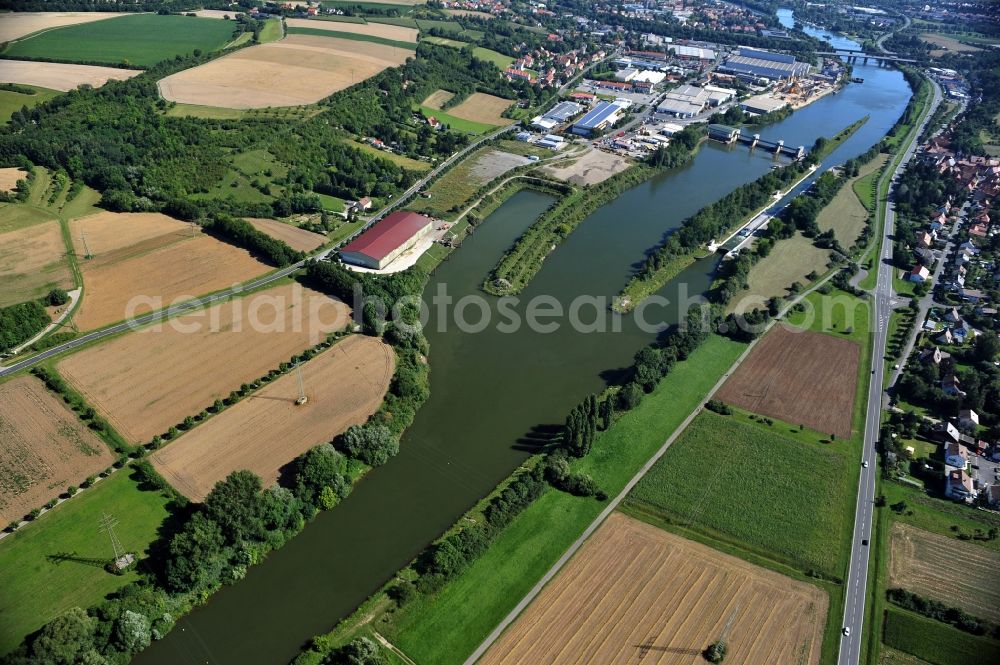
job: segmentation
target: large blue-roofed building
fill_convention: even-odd
[[[617,121],[622,110],[623,106],[617,103],[607,102],[601,102],[572,126],[572,132],[578,135],[587,136],[611,126]]]

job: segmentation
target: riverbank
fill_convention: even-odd
[[[811,167],[816,165],[862,127],[869,120],[867,116],[850,125],[830,139],[819,137],[805,161],[793,163],[764,175],[754,182],[741,186],[720,200],[707,206],[685,221],[680,228],[647,253],[648,257],[642,269],[622,288],[613,306],[618,313],[631,311],[697,260],[712,253],[702,245],[714,238],[730,235],[768,205],[773,192],[787,188],[786,195],[811,174],[799,177]]]

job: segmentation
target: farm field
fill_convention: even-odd
[[[138,573],[129,572],[121,576],[110,574],[99,565],[113,557],[106,535],[99,533],[99,523],[104,513],[112,514],[119,522],[117,533],[125,548],[143,557],[147,547],[156,539],[159,526],[167,516],[168,499],[158,492],[142,491],[125,468],[40,517],[37,523],[28,525],[0,541],[0,617],[0,655],[14,649],[25,635],[39,628],[50,619],[75,606],[87,607],[98,603],[108,594],[135,580]]]
[[[78,485],[88,477],[109,467],[114,459],[106,445],[97,437],[55,396],[47,390],[41,381],[32,376],[23,375],[0,385],[0,521],[4,524],[19,520],[33,509],[38,508],[64,491],[71,485]]]
[[[13,204],[8,208],[0,209],[0,216],[9,209],[11,213],[30,212],[27,216],[18,214],[19,221],[25,221],[31,224],[15,230],[0,234],[0,306],[5,306],[40,297],[55,287],[73,289],[73,279],[66,257],[66,248],[58,222],[40,211],[29,209],[21,211],[25,206]]]
[[[828,604],[825,592],[811,585],[796,581],[617,513],[612,515],[479,662],[486,664],[602,662],[608,664],[643,663],[701,663],[701,652],[718,637],[732,615],[727,662],[818,664]]]
[[[861,347],[853,341],[810,331],[797,331],[782,324],[771,329],[716,394],[717,399],[757,413],[795,424],[803,424],[813,429],[846,438],[851,436]]]
[[[194,68],[179,72],[158,81],[161,96],[171,101],[204,106],[244,109],[311,104],[376,74],[387,68],[401,65],[413,52],[381,44],[302,34],[289,36],[282,40],[247,48]]]
[[[12,12],[4,15],[3,19],[0,23],[0,43],[7,42],[41,31],[64,26],[75,25],[124,16],[121,12]]]
[[[987,531],[993,527],[1000,527],[1000,517],[988,511],[969,510],[967,506],[957,504],[924,494],[920,489],[897,483],[882,483],[880,491],[885,495],[888,506],[903,501],[908,508],[904,514],[892,513],[892,520],[897,523],[901,523],[957,541],[960,533],[971,535],[977,530]],[[977,546],[993,552],[995,556],[1000,554],[1000,540],[978,541]]]
[[[864,228],[869,215],[868,210],[861,200],[855,186],[859,181],[879,171],[888,159],[888,155],[880,155],[860,168],[858,177],[850,179],[838,192],[830,203],[820,213],[816,221],[821,231],[834,230],[836,238],[846,249],[854,245]],[[778,243],[777,248],[783,243]]]
[[[919,36],[920,40],[939,48],[931,52],[932,57],[939,57],[946,52],[970,53],[982,51],[982,49],[962,42],[948,35],[937,33],[924,33]]]
[[[994,665],[1000,661],[1000,642],[962,632],[950,626],[891,606],[886,613],[884,634],[886,643],[893,648],[913,655],[935,665]]]
[[[889,573],[889,588],[903,588],[953,607],[958,607],[973,615],[996,623],[1000,622],[1000,587],[995,583],[996,572],[1000,567],[1000,554],[975,544],[963,542],[956,539],[922,530],[902,523],[895,523],[892,528]],[[961,573],[956,574],[955,562],[960,562]]]
[[[466,42],[435,36],[425,36],[421,41],[443,46],[447,46],[460,49],[467,45]]]
[[[430,109],[441,110],[443,105],[456,95],[448,90],[438,89],[424,100],[422,105]]]
[[[822,435],[778,422],[769,426],[739,414],[725,417],[706,410],[699,415],[633,490],[626,501],[627,508],[703,534],[775,561],[787,563],[802,571],[817,570],[833,578],[844,574],[844,545],[850,539],[854,509],[855,476],[850,472],[854,450],[848,443],[822,444]]]
[[[27,86],[34,90],[34,94],[26,94],[5,90],[0,90],[0,124],[8,123],[13,114],[26,106],[30,109],[61,94],[60,91],[39,86]]]
[[[484,93],[477,92],[470,95],[460,103],[447,111],[449,115],[473,122],[499,126],[511,124],[512,120],[502,117],[502,113],[512,105],[513,101]]]
[[[751,267],[747,277],[749,288],[738,293],[730,302],[729,311],[745,312],[761,306],[769,299],[776,296],[781,297],[788,295],[790,286],[795,282],[805,284],[811,281],[805,276],[815,271],[818,275],[824,273],[830,256],[830,251],[816,247],[811,240],[797,231],[794,236],[777,242],[770,253]]]
[[[406,208],[440,217],[453,213],[473,196],[480,187],[500,175],[520,166],[531,163],[527,157],[502,151],[492,147],[483,147],[443,175],[426,190],[430,198],[417,197]]]
[[[109,254],[117,260],[133,255],[133,253],[122,254],[119,250],[138,247],[134,253],[145,253],[158,246],[175,242],[191,235],[192,225],[159,213],[122,213],[103,211],[96,214],[71,220],[70,229],[76,253],[80,256],[84,256],[86,252],[82,239],[86,237],[86,247],[94,257],[102,258]],[[155,238],[158,242],[150,243]]]
[[[375,23],[348,23],[328,21],[319,21],[308,19],[286,18],[286,25],[289,29],[300,28],[355,34],[380,38],[395,41],[417,43],[418,29],[401,26]]]
[[[9,192],[15,189],[18,180],[24,179],[27,174],[23,169],[16,167],[10,167],[6,168],[0,168],[0,191]]]
[[[280,468],[315,445],[329,441],[352,425],[361,424],[379,408],[393,374],[395,359],[393,349],[376,338],[353,334],[301,366],[302,377],[308,399],[305,405],[295,405],[298,395],[297,376],[292,371],[151,455],[153,465],[175,489],[194,501],[202,501],[218,481],[238,469],[249,469],[262,478],[266,487],[277,481]]]
[[[124,80],[139,74],[140,70],[125,69],[90,65],[24,61],[0,59],[0,80],[33,86],[38,86],[61,92],[69,91],[83,84],[99,87],[111,80]]]
[[[271,219],[253,218],[246,219],[258,230],[272,237],[283,241],[293,249],[299,251],[309,252],[326,243],[327,237],[286,223]]]
[[[451,16],[457,16],[461,17],[468,16],[487,19],[493,18],[492,14],[488,12],[458,9],[444,9],[445,13]]]
[[[224,397],[244,383],[252,382],[305,349],[325,339],[327,334],[344,328],[348,322],[348,306],[297,284],[289,284],[257,292],[172,319],[168,322],[129,333],[71,355],[58,363],[57,369],[129,442],[138,443],[146,441],[211,405],[215,399]]]
[[[85,293],[80,307],[74,315],[74,321],[81,330],[90,330],[225,288],[268,272],[271,268],[257,260],[246,251],[197,231],[193,237],[173,232],[102,254],[91,247],[93,258],[81,262]]]
[[[147,67],[177,55],[191,54],[196,48],[206,53],[220,48],[233,38],[234,26],[229,22],[186,16],[147,14],[131,14],[112,20],[91,22],[54,29],[11,44],[3,51],[4,55],[17,58],[47,58],[72,62],[103,62],[111,64],[128,64]]]

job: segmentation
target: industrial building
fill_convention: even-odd
[[[398,211],[390,214],[360,235],[340,250],[340,258],[346,263],[374,269],[382,269],[405,252],[412,248],[433,230],[433,221],[429,218],[413,212]]]
[[[561,101],[543,115],[535,118],[531,122],[532,126],[542,131],[549,132],[557,126],[564,123],[585,110],[585,107],[575,102],[565,101]]]
[[[593,109],[573,125],[572,131],[574,134],[586,136],[599,132],[614,125],[618,120],[623,107],[620,103],[601,102]]]
[[[696,60],[708,62],[716,60],[716,54],[714,50],[705,48],[681,45],[670,45],[667,50],[671,52],[679,59],[684,60]]]
[[[718,124],[710,124],[708,128],[709,132],[709,138],[715,140],[725,143],[732,143],[737,139],[740,133],[739,129],[724,125]]]
[[[737,92],[733,90],[712,86],[700,87],[689,85],[683,85],[666,93],[663,100],[656,108],[657,113],[673,116],[679,118],[690,118],[696,116],[708,107],[716,107],[732,98]]]
[[[809,73],[809,64],[796,61],[795,56],[745,48],[739,48],[735,54],[729,56],[719,68],[720,71],[732,73],[744,79],[753,80],[765,79],[770,80],[780,80],[803,76]]]
[[[769,95],[757,95],[747,99],[740,103],[741,108],[745,111],[752,114],[765,114],[783,108],[789,104],[786,101],[774,98]]]

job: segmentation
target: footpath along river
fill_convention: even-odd
[[[180,619],[172,633],[135,658],[140,665],[216,664],[273,665],[289,661],[310,637],[329,630],[531,454],[534,428],[561,423],[569,409],[587,394],[598,390],[657,334],[640,328],[631,316],[623,318],[621,332],[583,333],[572,330],[566,319],[555,319],[560,329],[543,334],[522,326],[514,332],[499,332],[494,308],[493,323],[480,332],[462,332],[451,317],[432,317],[426,333],[431,345],[431,396],[402,440],[400,455],[366,477],[340,506],[321,515],[287,545],[250,570],[245,580],[221,590],[203,607]],[[707,143],[690,165],[645,182],[592,214],[549,258],[514,309],[523,317],[527,300],[545,295],[566,306],[578,295],[611,298],[621,288],[646,250],[698,209],[766,172],[774,162],[769,154]],[[826,97],[761,132],[762,136],[808,147],[820,134],[829,136],[867,114],[871,120],[823,162],[824,170],[864,151],[880,139],[901,114],[911,93],[899,71],[861,64],[854,71],[866,80]],[[454,300],[473,294],[498,258],[552,201],[548,196],[522,191],[504,204],[434,273],[425,293],[426,301],[443,287]],[[697,262],[660,292],[675,303],[680,293],[697,294],[707,289],[717,262],[714,257]],[[611,315],[599,307],[584,308],[580,317],[585,323]],[[659,308],[654,314],[673,323],[677,313]],[[468,307],[465,320],[479,321],[480,309]]]

